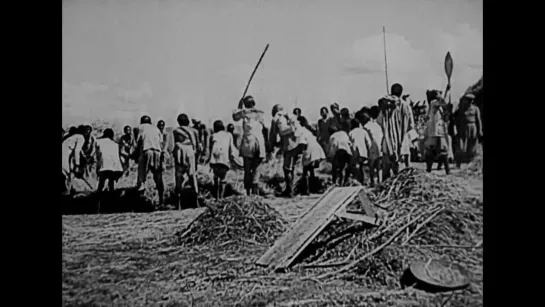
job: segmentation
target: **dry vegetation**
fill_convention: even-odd
[[[370,199],[379,207],[380,227],[369,228],[360,223],[336,219],[309,247],[289,272],[282,274],[272,273],[253,264],[316,200],[317,196],[288,199],[233,196],[219,202],[212,199],[211,173],[204,167],[199,168],[200,203],[207,210],[197,219],[198,209],[144,213],[63,216],[63,301],[65,306],[91,305],[96,306],[124,305],[131,306],[348,306],[482,306],[482,264],[482,199],[468,191],[463,183],[469,181],[482,182],[482,156],[464,170],[447,177],[441,172],[429,174],[410,168],[375,189],[368,190]],[[469,288],[449,293],[431,293],[414,288],[404,272],[413,260],[427,260],[431,257],[448,260],[463,266],[471,272],[473,282]],[[281,185],[281,163],[276,160],[261,166],[263,189],[271,192]],[[157,207],[157,197],[151,177],[147,184],[145,201],[150,211],[166,209]],[[242,190],[242,171],[235,171],[227,175],[234,194]],[[125,190],[125,198],[136,181],[134,168],[117,186]],[[169,166],[164,176],[169,196],[174,189],[173,171]],[[89,190],[83,183],[78,182],[78,190]],[[166,204],[173,204],[170,195]],[[327,173],[327,164],[321,170]],[[67,205],[78,206],[74,201]]]

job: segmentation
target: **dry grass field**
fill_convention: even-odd
[[[471,165],[446,177],[443,171],[423,172],[421,164],[403,171],[396,177],[373,189],[366,188],[370,199],[378,206],[381,225],[370,229],[357,222],[336,220],[324,230],[299,258],[288,273],[274,273],[253,265],[281,235],[318,199],[319,195],[286,199],[271,197],[245,197],[236,195],[241,189],[242,171],[231,171],[228,178],[234,194],[219,203],[212,198],[211,174],[206,167],[199,167],[200,203],[203,209],[168,210],[173,203],[174,175],[171,167],[163,174],[167,191],[167,206],[159,209],[151,175],[147,184],[145,199],[130,189],[136,184],[135,168],[117,184],[120,190],[98,205],[89,188],[82,182],[77,182],[76,190],[83,191],[79,200],[65,200],[63,220],[63,304],[67,306],[356,306],[483,306],[482,256],[482,156]],[[432,293],[407,285],[404,272],[412,261],[432,258],[446,259],[461,264],[471,272],[473,282],[467,289],[446,293]],[[281,173],[281,162],[276,160],[261,166],[263,190],[272,191]],[[92,186],[97,181],[90,179]]]

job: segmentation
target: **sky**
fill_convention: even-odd
[[[169,127],[176,125],[176,116],[182,112],[208,123],[218,119],[230,121],[232,110],[237,106],[252,72],[266,45],[270,46],[252,81],[248,94],[253,95],[259,108],[269,116],[273,105],[280,104],[290,110],[298,106],[311,121],[317,120],[320,107],[336,102],[352,110],[376,103],[386,92],[383,26],[386,30],[386,44],[389,85],[400,83],[413,100],[423,100],[427,89],[444,89],[447,83],[444,67],[445,54],[450,51],[454,64],[452,79],[452,99],[456,99],[483,75],[483,21],[482,0],[252,0],[63,0],[62,40],[63,78],[63,125],[73,125],[100,120],[121,125],[136,125],[143,114],[151,115],[153,122],[163,118]]]

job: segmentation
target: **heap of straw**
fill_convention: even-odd
[[[362,283],[371,288],[399,289],[401,276],[412,261],[440,258],[459,264],[467,268],[479,282],[475,291],[482,293],[482,250],[482,202],[476,198],[471,198],[466,195],[463,187],[459,185],[449,176],[444,177],[426,173],[411,169],[406,169],[397,176],[389,179],[370,193],[369,198],[379,207],[385,208],[379,212],[381,222],[380,226],[371,228],[359,222],[349,222],[338,220],[331,224],[317,239],[313,245],[314,249],[304,260],[302,266],[316,268],[337,267],[341,268],[321,274],[318,278],[343,277]]]
[[[281,214],[267,204],[257,198],[243,197],[233,197],[216,202],[211,202],[208,206],[208,211],[197,220],[186,230],[178,234],[180,243],[194,245],[215,245],[227,242],[236,242],[245,241],[271,244],[280,235],[284,232],[286,223]]]

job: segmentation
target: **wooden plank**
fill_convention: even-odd
[[[369,199],[367,195],[363,189],[361,189],[358,194],[358,197],[361,202],[361,203],[366,215],[370,217],[375,218],[376,216],[375,210],[374,210],[372,202]]]
[[[378,226],[378,224],[376,218],[367,216],[367,215],[349,213],[347,212],[339,212],[335,214],[335,215],[341,218],[344,218],[363,222],[374,226]]]
[[[329,193],[325,194],[314,204],[310,210],[306,212],[292,228],[279,239],[275,243],[256,263],[257,265],[266,266],[270,265],[283,255],[286,245],[290,244],[290,240],[293,240],[292,236],[296,233],[300,234],[304,234],[306,224],[301,224],[301,221],[306,221],[312,218],[316,220],[314,217],[315,213],[313,212],[322,212],[321,208],[326,207],[331,204],[333,199],[339,195],[343,195],[343,190],[335,188],[329,191]]]
[[[285,246],[281,245],[278,247],[282,252],[275,267],[275,271],[280,271],[285,270],[326,226],[333,220],[335,212],[341,207],[356,197],[356,193],[362,187],[346,187],[344,188],[337,188],[332,191],[338,191],[334,198],[330,198],[328,202],[322,201],[323,205],[317,207],[303,219],[287,234]]]

